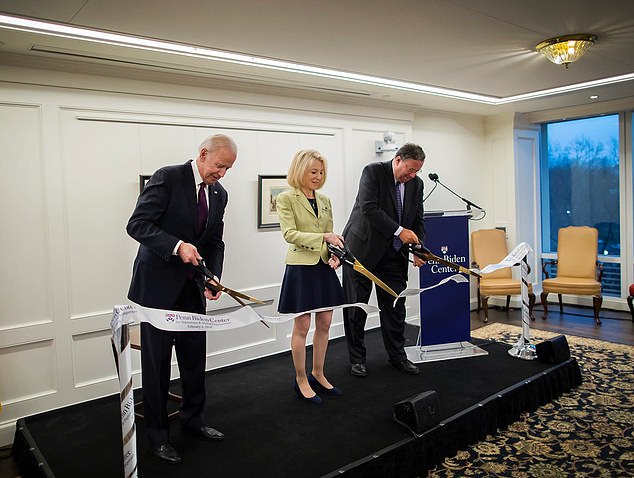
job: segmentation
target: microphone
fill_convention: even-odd
[[[429,173],[429,179],[440,185],[459,198],[466,203],[468,211],[472,206],[479,210],[484,211],[484,209],[480,207],[471,201],[467,199],[462,197],[441,182],[437,173]]]

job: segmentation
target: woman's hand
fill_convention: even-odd
[[[336,270],[341,264],[339,259],[336,256],[332,255],[331,255],[328,261],[328,265],[329,264],[331,268]]]
[[[342,248],[343,248],[344,239],[343,236],[331,232],[329,233],[324,233],[323,237],[323,241],[327,243],[327,244],[331,244],[337,247]]]

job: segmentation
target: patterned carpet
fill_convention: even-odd
[[[634,477],[634,347],[567,335],[572,357],[576,358],[581,368],[583,382],[581,386],[530,414],[526,413],[508,428],[465,450],[460,451],[429,472],[428,477],[500,477],[527,478],[582,477]],[[520,327],[495,323],[472,331],[472,337],[515,344],[520,336]],[[531,330],[534,344],[557,335],[550,332]]]

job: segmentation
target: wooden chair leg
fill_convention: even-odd
[[[563,309],[562,294],[558,294],[558,300],[559,304],[560,314],[563,315]]]
[[[505,310],[509,310],[510,308],[510,298],[511,298],[508,294],[506,297],[506,303]]]
[[[479,313],[481,308],[481,304],[480,306],[481,300],[481,295],[479,286],[478,285],[477,292],[477,312]]]
[[[593,296],[593,302],[594,318],[595,322],[597,325],[601,325],[601,321],[599,317],[599,312],[602,304],[602,300],[603,300],[601,295],[597,296]]]
[[[533,311],[536,300],[535,294],[531,292],[531,293],[528,294],[529,298],[529,316],[530,320],[534,321],[535,319],[533,313]]]
[[[634,306],[633,304],[634,296],[630,295],[629,297],[628,295],[627,301],[630,311],[632,318],[633,323],[634,321]]]
[[[482,296],[481,301],[482,299],[482,306],[484,313],[484,322],[487,323],[488,321],[488,296]]]
[[[543,309],[544,313],[543,314],[542,319],[547,319],[548,313],[547,301],[548,293],[546,292],[542,292],[541,295],[541,302]]]

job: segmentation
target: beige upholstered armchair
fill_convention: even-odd
[[[597,229],[585,226],[570,226],[559,229],[558,236],[557,260],[544,262],[543,269],[544,276],[541,300],[544,310],[543,318],[546,319],[548,314],[547,303],[547,297],[549,293],[558,293],[560,313],[563,313],[562,294],[581,295],[591,295],[593,299],[594,320],[597,325],[601,324],[599,313],[602,302],[601,282],[602,274],[602,265],[597,261],[598,237]],[[556,278],[550,278],[547,269],[552,264],[557,264],[557,274]]]
[[[508,253],[505,231],[496,229],[481,229],[471,233],[472,256],[473,260],[472,266],[481,269],[488,265],[500,262]],[[521,284],[519,279],[513,279],[511,268],[504,268],[485,275],[478,279],[478,313],[481,305],[484,311],[484,322],[488,322],[488,297],[493,296],[506,296],[506,310],[510,306],[510,296],[521,294]],[[535,296],[532,290],[532,286],[529,282],[529,313],[532,321],[534,320],[532,312],[535,301]]]

